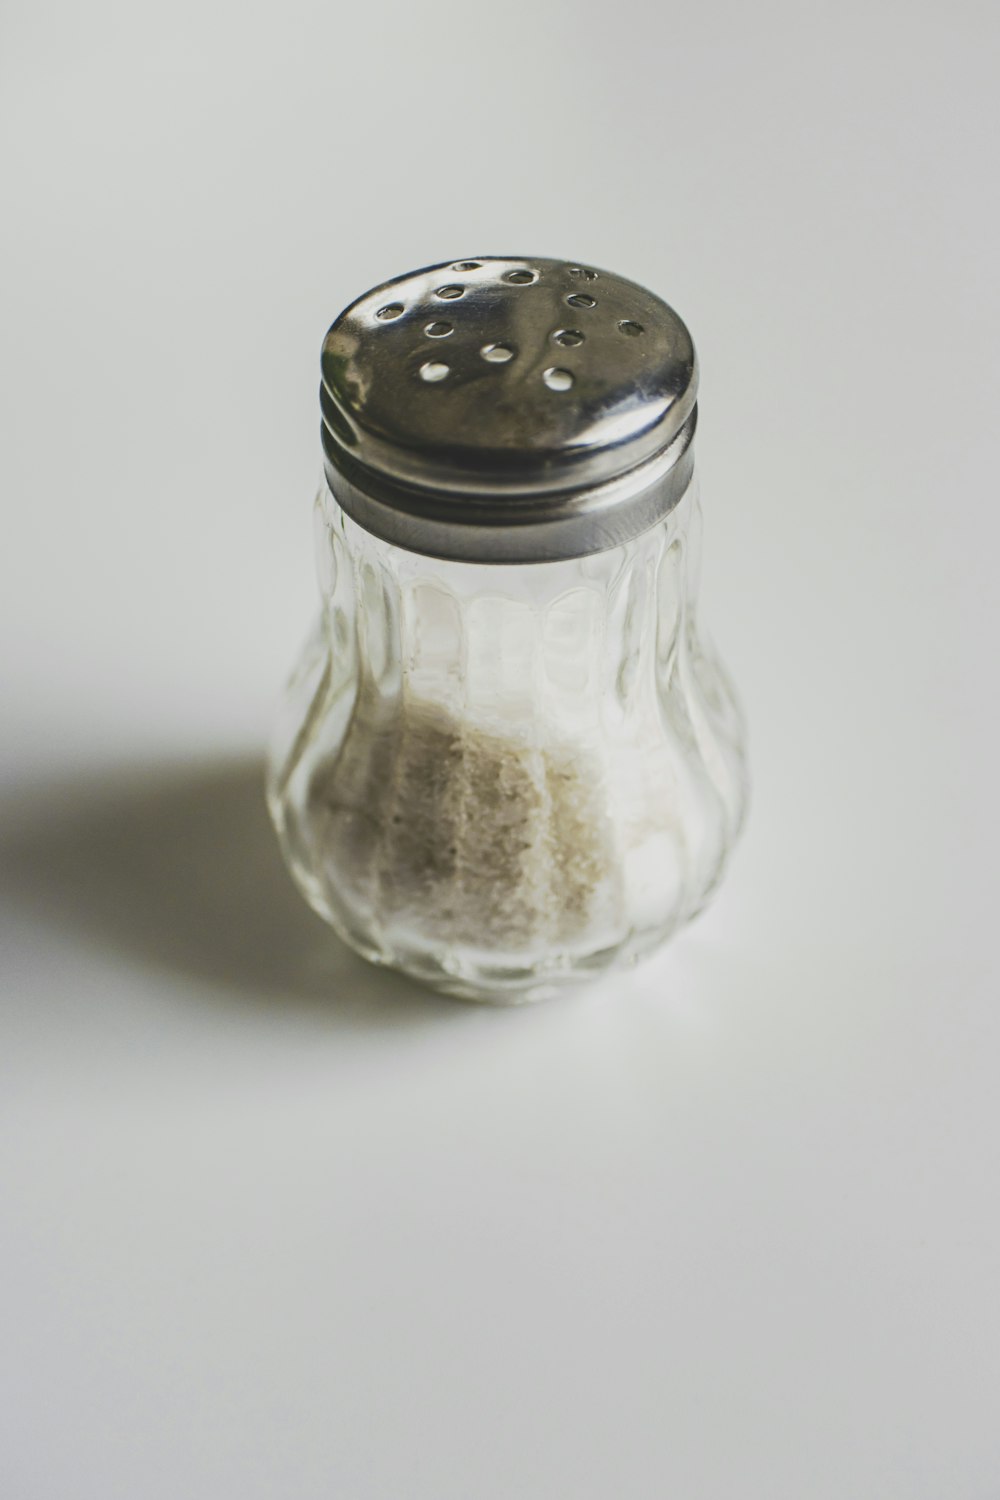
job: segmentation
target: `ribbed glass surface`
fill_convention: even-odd
[[[721,876],[744,816],[747,784],[741,716],[725,673],[695,625],[699,508],[694,484],[665,522],[620,548],[575,560],[516,566],[456,563],[417,556],[377,540],[345,517],[324,484],[316,504],[316,536],[323,610],[288,689],[271,760],[268,801],[290,869],[309,901],[357,951],[453,994],[501,1002],[529,999],[655,948],[703,906]]]

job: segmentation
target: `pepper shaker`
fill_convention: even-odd
[[[483,257],[431,267],[385,283],[357,299],[334,322],[323,345],[321,397],[324,476],[314,510],[322,611],[289,687],[270,759],[267,800],[287,862],[306,899],[356,951],[450,994],[495,1002],[532,1000],[653,951],[704,906],[719,881],[745,816],[747,781],[743,719],[726,674],[695,618],[700,513],[693,464],[698,363],[688,329],[666,302],[623,277],[555,259]]]

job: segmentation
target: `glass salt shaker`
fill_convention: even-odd
[[[369,291],[339,315],[323,345],[321,400],[325,476],[314,512],[323,611],[289,687],[269,769],[269,805],[290,870],[308,901],[356,951],[450,994],[495,1002],[530,1001],[652,951],[703,907],[719,881],[744,818],[747,789],[743,724],[727,675],[695,623],[700,508],[692,466],[698,366],[689,332],[675,312],[655,295],[619,276],[556,260],[482,257],[419,270]]]

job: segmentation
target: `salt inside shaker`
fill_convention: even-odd
[[[315,507],[322,612],[288,690],[270,761],[268,802],[288,864],[306,899],[356,951],[453,995],[499,1002],[530,1000],[651,952],[704,906],[719,880],[744,818],[747,784],[742,718],[724,669],[695,624],[700,510],[692,467],[698,367],[690,334],[675,312],[645,288],[613,274],[557,260],[483,257],[423,269],[368,291],[339,316],[323,343],[321,401],[325,476]]]

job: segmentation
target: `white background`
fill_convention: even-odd
[[[1000,1010],[997,979],[998,301],[998,10],[982,3],[468,3],[73,5],[9,0],[0,23],[3,840],[1,1489],[6,1500],[846,1500],[995,1500],[1000,1494]],[[303,905],[284,874],[261,805],[260,758],[275,700],[314,608],[309,504],[318,469],[318,351],[327,323],[368,285],[421,264],[484,253],[562,255],[619,270],[667,296],[693,328],[704,368],[698,450],[705,508],[704,617],[739,682],[751,722],[755,797],[747,835],[713,911],[646,968],[536,1009],[492,1012],[438,999],[349,957]]]

